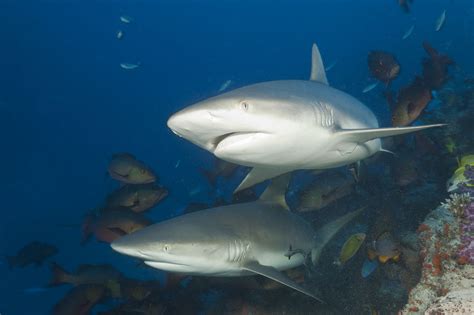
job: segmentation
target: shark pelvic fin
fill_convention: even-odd
[[[261,201],[275,203],[279,205],[288,210],[290,209],[286,201],[286,193],[291,177],[291,172],[284,174],[274,178],[261,195],[259,199]]]
[[[312,81],[316,81],[324,84],[329,85],[326,75],[326,74],[321,55],[317,46],[314,42],[312,48],[312,62],[310,80]]]
[[[363,129],[344,129],[336,132],[335,135],[340,141],[337,142],[348,143],[357,143],[361,144],[374,139],[399,135],[410,133],[427,129],[437,127],[445,126],[445,124],[433,124],[431,125],[416,126],[406,127],[395,127],[385,128]]]
[[[363,207],[355,211],[349,213],[335,220],[328,223],[318,230],[317,230],[316,234],[317,246],[311,250],[311,260],[315,266],[318,262],[322,251],[327,244],[338,232],[341,229],[348,223],[366,209],[366,207]]]
[[[251,261],[246,263],[242,266],[242,269],[264,276],[280,283],[294,289],[311,297],[317,300],[322,303],[324,303],[323,301],[311,292],[300,285],[281,272],[274,268],[269,266],[264,266],[255,261]]]
[[[279,168],[269,168],[253,167],[240,184],[235,190],[234,193],[247,188],[251,187],[268,179],[270,179],[291,171],[292,170],[286,170]]]

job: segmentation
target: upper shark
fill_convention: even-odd
[[[289,211],[284,197],[290,174],[287,174],[274,179],[257,201],[218,207],[187,214],[155,224],[114,241],[111,245],[113,249],[121,253],[142,259],[149,266],[162,270],[193,275],[220,276],[239,276],[261,274],[321,301],[313,292],[290,279],[282,271],[299,266],[311,258],[313,264],[317,263],[324,247],[340,229],[363,210],[353,211],[327,224],[315,231],[309,222]]]
[[[442,124],[406,127],[380,128],[374,113],[358,100],[342,91],[329,86],[321,57],[317,46],[313,43],[312,54],[312,66],[310,80],[288,80],[264,82],[242,87],[197,103],[174,114],[168,120],[168,127],[176,134],[209,151],[221,159],[253,168],[235,191],[247,188],[265,180],[287,172],[299,169],[317,169],[322,170],[352,164],[383,150],[380,138],[408,133],[428,128],[440,126]]]

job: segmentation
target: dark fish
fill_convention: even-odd
[[[410,11],[410,6],[413,2],[415,0],[397,0],[398,4],[402,10],[406,13],[409,13]]]
[[[215,159],[214,168],[211,170],[202,170],[203,175],[204,175],[212,186],[215,186],[218,177],[228,178],[232,176],[237,169],[238,165],[219,159]]]
[[[375,240],[373,241],[371,246],[368,250],[369,259],[374,260],[377,256],[380,263],[385,263],[391,259],[398,262],[401,251],[399,244],[389,232],[384,232]]]
[[[427,86],[432,90],[438,90],[445,84],[448,79],[448,67],[454,64],[454,61],[446,55],[442,55],[436,50],[427,42],[423,42],[423,46],[429,57],[424,59],[422,63],[423,67],[423,78]]]
[[[400,155],[395,159],[392,165],[392,175],[393,173],[395,183],[400,187],[404,187],[418,180],[420,176],[419,173],[417,161],[414,155],[405,153],[407,154]]]
[[[52,263],[51,266],[52,277],[48,286],[55,286],[65,284],[70,284],[74,286],[77,286],[85,284],[99,284],[105,286],[114,281],[117,282],[122,278],[122,274],[111,265],[107,264],[94,265],[88,264],[79,265],[75,273],[68,272],[56,263]]]
[[[397,127],[408,126],[416,120],[432,99],[432,95],[430,89],[421,77],[416,77],[414,81],[408,86],[401,88],[395,101],[392,93],[387,91],[386,96],[392,111],[392,126]]]
[[[122,207],[126,207],[135,212],[143,212],[155,206],[168,195],[168,191],[163,187],[153,184],[139,184],[135,185],[125,185],[109,195],[106,201],[106,208]]]
[[[111,160],[108,166],[108,172],[112,178],[123,183],[130,184],[143,184],[152,183],[157,181],[157,177],[151,169],[146,165],[142,162],[138,160],[132,155],[128,153],[120,153],[113,155]]]
[[[38,266],[42,265],[45,260],[57,254],[58,250],[55,246],[42,242],[34,241],[24,246],[24,247],[19,250],[15,256],[6,256],[7,262],[10,268],[17,267],[25,267],[31,264]]]
[[[52,313],[54,315],[85,315],[90,314],[91,309],[104,297],[106,291],[104,286],[100,285],[81,285],[76,287],[75,287],[66,294],[54,307]]]
[[[400,71],[400,66],[394,55],[387,52],[381,51],[371,51],[368,56],[368,66],[371,73],[375,78],[386,84],[390,83],[393,80],[399,75]]]
[[[82,242],[83,244],[93,233],[97,240],[104,242],[109,243],[122,236],[132,233],[145,227],[152,223],[149,219],[124,207],[117,207],[119,208],[107,209],[97,214],[90,214],[86,216],[82,226]]]

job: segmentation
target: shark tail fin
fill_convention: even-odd
[[[288,210],[290,209],[286,201],[285,195],[291,178],[291,172],[284,174],[274,178],[270,184],[261,195],[259,199],[261,201],[275,203],[279,205]]]
[[[338,232],[341,229],[348,223],[366,209],[366,207],[363,207],[355,211],[349,213],[335,220],[328,223],[318,230],[316,235],[317,245],[312,249],[311,254],[311,258],[313,265],[317,265],[322,251],[326,245]]]
[[[314,42],[313,44],[312,49],[312,63],[310,79],[312,81],[316,81],[324,84],[329,85],[327,78],[321,55],[317,46]]]
[[[414,132],[420,131],[426,129],[445,126],[447,124],[432,124],[430,125],[415,126],[405,127],[393,127],[385,128],[363,129],[344,129],[337,132],[336,135],[340,138],[342,142],[349,142],[364,143],[371,140],[379,138],[401,135]]]

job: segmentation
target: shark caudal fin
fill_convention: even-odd
[[[317,46],[314,42],[313,44],[312,49],[312,63],[310,79],[312,81],[316,81],[324,84],[329,85],[327,78],[321,55]]]
[[[348,223],[362,212],[367,207],[363,207],[358,210],[349,213],[335,220],[328,223],[321,228],[316,232],[316,247],[312,249],[311,254],[311,260],[315,266],[318,262],[322,251],[329,241]]]
[[[253,167],[250,171],[242,181],[239,186],[235,189],[234,194],[240,191],[253,186],[264,181],[292,171],[292,169],[284,170],[286,169],[269,167],[270,168],[262,167]]]
[[[344,129],[336,132],[334,136],[337,137],[338,143],[359,143],[361,144],[374,139],[387,137],[399,135],[420,131],[426,129],[445,126],[447,124],[433,124],[431,125],[403,127],[378,128],[370,129]]]

